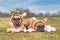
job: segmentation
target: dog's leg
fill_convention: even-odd
[[[11,27],[8,28],[14,28],[13,22],[12,24],[11,22],[9,26]]]

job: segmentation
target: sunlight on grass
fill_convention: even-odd
[[[10,27],[9,26],[10,20],[10,18],[0,18],[0,40],[60,40],[60,18],[49,18],[47,23],[45,24],[47,25],[51,25],[57,28],[57,31],[55,32],[49,32],[51,33],[45,32],[37,32],[25,33],[24,32],[18,33],[8,33],[6,32],[6,28]],[[26,22],[28,18],[26,18],[25,17],[24,22]],[[37,18],[40,19],[44,19],[42,18]]]

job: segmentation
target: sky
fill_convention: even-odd
[[[33,12],[37,13],[41,12],[45,13],[43,12],[53,12],[60,11],[60,0],[0,0],[0,9],[2,12],[6,12],[10,10],[11,9],[19,7],[18,8],[28,9]]]

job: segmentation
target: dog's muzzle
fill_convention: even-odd
[[[18,18],[14,18],[13,23],[15,24],[19,24],[20,23],[20,19]]]
[[[40,26],[37,26],[37,29],[35,29],[39,32],[44,32],[44,25]]]

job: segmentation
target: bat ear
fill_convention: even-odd
[[[25,12],[21,15],[24,17],[28,14]]]
[[[10,10],[12,16],[14,16],[16,13],[15,14],[14,10]]]
[[[47,22],[48,20],[48,18],[44,18],[43,21]]]
[[[32,17],[33,20],[37,20],[36,17]]]

